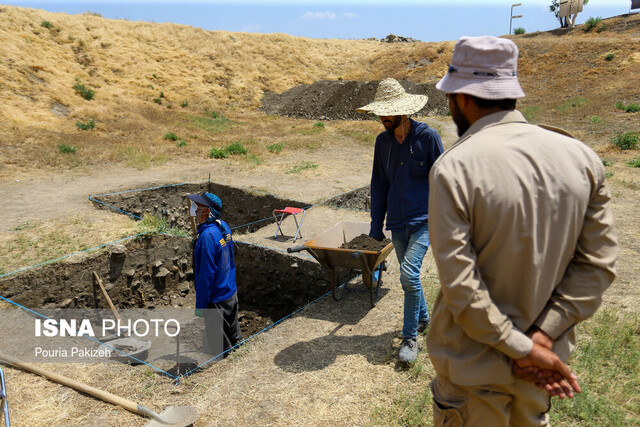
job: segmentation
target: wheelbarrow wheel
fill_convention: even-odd
[[[342,299],[347,289],[349,281],[352,280],[351,274],[353,270],[351,269],[349,270],[344,283],[338,285],[337,280],[335,276],[335,269],[332,269],[332,286],[333,284],[332,296],[335,301],[338,301]]]
[[[377,282],[374,278],[374,275],[371,276],[371,283],[369,287],[370,293],[370,298],[371,308],[375,307],[377,302],[382,281],[382,273],[383,269],[382,264],[373,271],[378,271],[378,275]]]

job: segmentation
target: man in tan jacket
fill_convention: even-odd
[[[433,252],[439,272],[441,288],[435,303],[427,346],[437,377],[432,383],[435,425],[548,425],[549,396],[573,397],[573,391],[580,391],[577,379],[564,364],[575,347],[574,326],[592,315],[600,304],[602,294],[614,279],[617,247],[604,168],[598,156],[584,144],[563,134],[530,124],[515,108],[516,99],[525,97],[517,78],[517,46],[510,40],[491,37],[461,38],[455,47],[449,72],[435,87],[447,94],[452,117],[457,126],[460,139],[434,163],[430,175],[429,219]]]

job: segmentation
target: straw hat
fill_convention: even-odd
[[[446,93],[462,93],[489,100],[523,98],[525,95],[518,81],[517,72],[518,46],[510,40],[489,36],[463,37],[457,43],[454,49],[448,73],[436,84],[436,89]]]
[[[355,109],[359,112],[370,112],[379,116],[390,116],[409,115],[417,112],[423,108],[427,103],[428,99],[427,95],[419,95],[407,94],[399,82],[392,78],[388,78],[381,81],[376,92],[374,101],[362,107]]]

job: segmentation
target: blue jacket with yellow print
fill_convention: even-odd
[[[194,254],[194,265],[196,300],[196,309],[207,309],[209,305],[225,301],[231,298],[237,292],[236,281],[236,274],[233,251],[233,244],[231,236],[231,231],[227,223],[221,220],[216,220],[220,222],[220,228],[216,221],[210,221],[200,224],[197,231],[199,236],[195,243]]]

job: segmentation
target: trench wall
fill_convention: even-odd
[[[281,209],[287,206],[302,208],[309,207],[308,203],[282,198],[269,194],[249,191],[238,188],[210,182],[173,185],[93,196],[89,198],[98,208],[113,210],[130,215],[137,219],[141,219],[146,212],[165,219],[171,228],[177,228],[190,233],[189,216],[186,194],[194,194],[206,191],[216,194],[221,198],[223,205],[222,218],[235,230],[252,232],[267,224],[269,220],[273,221],[272,213],[274,209]]]

